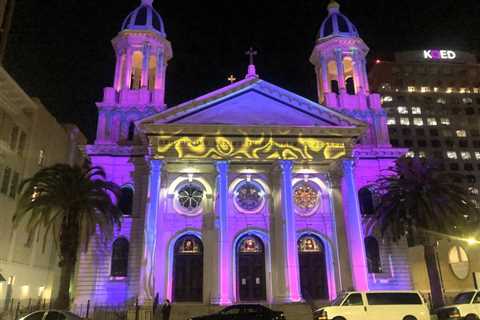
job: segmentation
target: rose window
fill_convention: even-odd
[[[304,182],[295,187],[294,192],[294,201],[298,209],[303,212],[310,212],[316,208],[318,204],[318,191],[309,184]]]
[[[183,208],[192,211],[199,208],[201,204],[203,197],[203,190],[198,186],[193,184],[189,184],[182,187],[178,192],[178,201]]]
[[[237,189],[235,193],[235,201],[238,206],[242,209],[246,211],[252,212],[258,210],[262,206],[263,202],[263,192],[260,186],[256,183],[250,181],[246,181],[241,183]]]

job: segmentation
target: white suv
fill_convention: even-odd
[[[339,296],[333,301],[331,306],[321,308],[314,312],[314,320],[416,320],[429,320],[430,316],[428,308],[422,296],[416,291],[371,291],[367,292],[348,292]]]
[[[470,291],[461,293],[456,296],[454,300],[452,305],[446,306],[438,309],[434,312],[437,314],[439,320],[454,319],[477,320],[480,318],[480,291]]]

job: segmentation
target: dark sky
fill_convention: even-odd
[[[245,75],[247,61],[244,52],[252,45],[260,52],[255,62],[261,78],[311,99],[316,100],[315,78],[313,68],[308,61],[319,26],[325,17],[328,0],[300,0],[188,1],[155,0],[155,7],[164,18],[168,39],[172,42],[174,57],[169,66],[167,77],[167,104],[171,106],[227,84],[226,78],[231,72],[239,78]],[[110,41],[117,33],[124,18],[139,4],[141,0],[17,0],[16,8],[5,65],[8,70],[30,96],[38,96],[59,121],[76,123],[90,139],[94,138],[96,123],[96,101],[100,100],[103,87],[111,85],[114,67],[114,57]],[[480,0],[342,0],[341,9],[356,25],[362,37],[371,48],[370,59],[391,59],[393,51],[434,47],[480,52]]]

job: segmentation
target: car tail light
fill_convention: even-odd
[[[461,317],[461,316],[460,312],[458,308],[451,308],[453,309],[449,310],[448,317],[450,319],[460,319]]]
[[[316,320],[328,320],[328,316],[326,311],[324,310],[320,310],[315,319]]]

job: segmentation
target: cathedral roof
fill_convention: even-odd
[[[340,36],[355,37],[359,37],[359,33],[353,23],[344,15],[340,11],[340,5],[335,1],[331,1],[327,8],[328,8],[329,14],[322,24],[317,38],[323,38],[331,36]]]
[[[163,20],[159,13],[153,8],[153,0],[142,0],[141,5],[131,12],[124,21],[122,25],[121,31],[127,30],[131,30],[154,31],[159,33],[165,36],[165,30]]]

